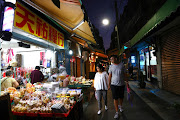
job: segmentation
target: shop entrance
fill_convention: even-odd
[[[11,39],[11,41],[2,41],[1,60],[2,75],[4,71],[5,72],[7,67],[9,66],[13,66],[14,70],[14,77],[17,79],[21,79],[26,82],[28,82],[29,76],[32,70],[34,70],[35,66],[40,66],[42,71],[44,75],[45,76],[47,77],[49,72],[51,68],[56,67],[55,51],[48,50],[39,46],[20,41],[16,39]]]

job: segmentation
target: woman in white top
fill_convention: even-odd
[[[101,114],[102,102],[101,103],[102,97],[103,96],[105,106],[105,110],[108,110],[107,103],[107,98],[108,82],[108,75],[106,71],[104,71],[104,67],[100,64],[98,64],[96,68],[97,69],[97,73],[95,74],[94,83],[95,92],[96,98],[98,102],[98,109],[99,109],[97,114],[99,114],[97,115]]]

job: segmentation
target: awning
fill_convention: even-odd
[[[92,54],[93,52],[96,56],[104,58],[108,58],[109,57],[105,54],[104,53],[102,50],[97,49],[93,49],[91,52]]]
[[[103,58],[108,58],[108,56],[102,53],[96,52],[95,51],[95,55],[96,55]]]
[[[32,1],[26,0],[22,0],[25,2],[36,9],[40,11],[44,14],[48,16],[54,20],[58,23],[72,35],[75,35],[80,37],[80,39],[84,39],[93,44],[96,44],[96,42],[90,28],[88,23],[84,19],[84,14],[82,9],[81,8],[81,4],[79,0],[70,0],[72,1],[66,0],[60,0],[60,8],[56,7],[52,1],[53,0],[30,0]]]
[[[166,17],[170,16],[172,12],[176,11],[177,9],[180,5],[180,0],[167,0],[164,4],[154,15],[139,31],[137,33],[130,41],[130,45],[131,47],[135,45],[138,42],[146,35],[158,25],[163,21],[167,18]],[[119,52],[119,56],[120,55],[124,52],[124,48],[123,46]]]

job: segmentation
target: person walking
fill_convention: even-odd
[[[97,69],[97,73],[95,74],[94,83],[95,92],[96,98],[98,102],[98,109],[99,109],[97,113],[99,115],[100,115],[102,111],[101,112],[102,106],[102,95],[103,97],[105,106],[105,110],[108,110],[107,103],[107,98],[108,82],[108,75],[106,71],[104,71],[104,67],[100,64],[98,64],[96,68]]]
[[[32,85],[33,84],[37,82],[42,82],[44,80],[44,76],[40,70],[40,68],[41,67],[37,66],[36,65],[35,70],[32,71],[30,75]]]
[[[120,111],[121,112],[123,112],[123,108],[122,107],[124,95],[125,83],[124,79],[126,78],[125,69],[124,64],[123,63],[118,61],[118,57],[116,55],[112,55],[110,58],[111,63],[112,63],[109,68],[109,78],[108,76],[109,84],[108,89],[111,89],[113,98],[114,100],[114,105],[116,112],[114,116],[114,117],[116,120],[119,116],[118,108]],[[127,78],[126,81],[127,82],[128,82]]]

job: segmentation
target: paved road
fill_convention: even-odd
[[[133,92],[134,97],[133,102],[133,106],[130,105],[126,98],[126,92],[125,90],[125,95],[124,102],[123,107],[124,105],[124,112],[120,114],[119,120],[162,120],[149,106],[145,103]],[[97,115],[97,102],[93,95],[93,97],[92,98],[87,107],[87,108],[84,109],[83,117],[82,120],[113,120],[114,118],[115,110],[113,105],[113,101],[111,92],[109,89],[108,94],[108,111],[105,111],[103,106],[103,109],[101,115]]]

